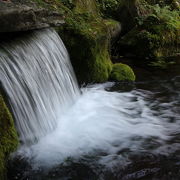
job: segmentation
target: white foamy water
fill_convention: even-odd
[[[41,139],[39,143],[27,148],[23,146],[19,151],[20,154],[30,159],[33,163],[35,167],[43,166],[50,167],[57,165],[61,163],[68,158],[79,158],[85,155],[90,155],[99,151],[104,151],[107,155],[104,157],[100,158],[99,163],[112,164],[115,156],[118,161],[118,152],[127,149],[130,151],[140,152],[151,151],[145,146],[144,148],[144,143],[149,144],[151,143],[146,141],[151,138],[155,143],[164,146],[166,140],[171,138],[170,134],[177,131],[180,126],[178,122],[171,124],[165,117],[157,116],[156,111],[151,108],[153,102],[149,103],[146,98],[151,96],[151,92],[145,91],[134,90],[130,92],[124,92],[122,93],[105,91],[104,88],[112,85],[112,83],[106,83],[108,84],[96,85],[82,89],[83,94],[69,110],[58,120],[58,124],[56,130],[52,133]],[[168,112],[163,112],[163,116],[172,114],[170,108]],[[170,106],[167,103],[166,106]]]

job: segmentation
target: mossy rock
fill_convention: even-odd
[[[64,29],[59,31],[59,33],[63,40],[70,54],[71,61],[75,71],[78,80],[80,84],[82,83],[99,82],[103,82],[108,80],[109,75],[111,71],[111,63],[110,56],[108,50],[109,42],[108,37],[102,34],[97,34],[94,36],[89,35],[89,34],[85,29],[77,30],[74,28],[71,29],[68,25]],[[95,29],[91,28],[92,32],[96,32]]]
[[[110,18],[114,19],[118,21],[122,24],[122,33],[125,34],[135,26],[136,26],[136,19],[137,17],[146,16],[148,13],[149,15],[149,10],[147,2],[144,0],[97,0],[98,4],[102,14],[103,17],[104,15],[104,18]]]
[[[156,65],[160,66],[162,63],[164,68],[166,63],[166,59],[169,57],[176,56],[180,51],[180,17],[178,11],[172,10],[168,7],[161,7],[157,5],[155,6],[151,6],[153,13],[148,15],[146,18],[139,19],[139,25],[133,29],[123,37],[119,41],[119,50],[124,49],[124,52],[128,51],[136,56],[140,59],[144,59],[148,65]],[[167,62],[167,68],[169,63]],[[156,62],[161,62],[159,64]],[[162,62],[164,58],[164,62]]]
[[[82,13],[88,13],[86,12],[93,14],[95,16],[99,16],[99,11],[97,5],[96,0],[74,0],[75,8],[75,12]]]
[[[0,95],[0,179],[5,179],[6,175],[6,162],[10,153],[14,151],[17,147],[18,143],[18,137],[15,129],[13,120],[11,115],[5,103],[1,94]]]
[[[110,58],[109,48],[110,42],[110,38],[115,35],[117,31],[113,31],[119,27],[115,21],[109,20],[105,20],[100,16],[98,12],[98,8],[95,0],[88,1],[82,0],[75,0],[75,8],[72,9],[70,13],[67,14],[65,21],[65,25],[57,30],[60,36],[65,44],[70,55],[71,61],[75,71],[79,83],[103,82],[107,81],[112,68],[112,64]]]
[[[45,1],[41,0],[33,0],[38,2],[40,6],[47,6],[54,7],[60,11],[64,10],[65,25],[60,27],[56,29],[66,46],[67,49],[70,55],[71,61],[76,74],[78,80],[80,84],[84,83],[99,82],[104,82],[108,80],[112,67],[112,63],[110,59],[110,46],[111,38],[116,38],[119,34],[121,30],[121,26],[119,22],[111,19],[102,19],[100,12],[99,7],[96,0],[60,0],[62,1],[54,0],[53,1],[49,0]]]
[[[119,81],[135,81],[135,75],[132,69],[128,65],[120,63],[116,63],[118,64],[114,64],[112,70],[111,74],[110,75],[110,80]]]

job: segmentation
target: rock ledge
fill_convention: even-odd
[[[0,1],[0,32],[9,32],[24,31],[44,28],[52,26],[59,26],[64,23],[63,17],[56,11],[52,11],[48,9],[38,7],[35,3],[29,3],[27,4],[25,0],[23,3],[9,2],[5,2],[1,0]]]

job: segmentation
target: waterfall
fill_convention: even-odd
[[[32,32],[22,37],[10,42],[0,43],[0,81],[7,94],[12,111],[16,121],[16,125],[22,142],[26,144],[31,144],[39,140],[39,139],[55,129],[59,117],[65,112],[67,108],[71,106],[80,93],[74,73],[69,58],[68,53],[63,43],[57,33],[51,29],[45,29]]]

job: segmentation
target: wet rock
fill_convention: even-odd
[[[39,29],[52,26],[58,26],[64,23],[62,16],[56,11],[47,9],[47,8],[38,7],[37,3],[33,3],[25,1],[4,1],[0,0],[0,24],[1,24],[0,28],[0,32],[7,32],[24,31],[28,30]]]

